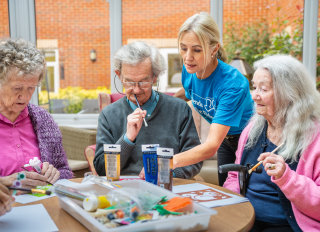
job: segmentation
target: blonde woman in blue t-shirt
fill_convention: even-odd
[[[186,20],[181,27],[178,36],[178,41],[179,51],[183,61],[182,82],[186,97],[191,100],[193,106],[199,114],[211,124],[207,140],[200,145],[174,156],[174,168],[188,165],[202,161],[218,154],[218,165],[220,165],[234,162],[239,136],[253,113],[253,101],[251,97],[248,80],[236,69],[225,63],[226,57],[224,50],[220,43],[220,37],[217,25],[212,18],[206,13],[200,13],[194,15]],[[219,185],[223,184],[227,176],[219,174]]]

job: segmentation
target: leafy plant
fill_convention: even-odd
[[[303,11],[298,7],[300,14],[297,19],[294,20],[282,19],[286,17],[281,15],[281,8],[277,8],[277,15],[272,23],[268,25],[263,19],[261,22],[249,25],[247,24],[239,28],[234,22],[225,25],[226,31],[224,37],[225,49],[228,55],[229,62],[234,58],[237,50],[239,50],[242,58],[251,65],[256,61],[267,55],[280,54],[289,54],[301,60],[302,58],[303,34]],[[317,59],[317,76],[320,76],[320,50],[318,50]],[[320,29],[318,29],[317,38],[317,46],[320,47]],[[294,28],[292,32],[284,30],[290,26]],[[320,80],[317,84],[317,88],[320,89]]]
[[[110,93],[111,91],[108,89],[104,87],[98,87],[97,89],[93,89],[87,90],[80,87],[66,87],[68,88],[59,89],[59,93],[49,93],[49,95],[50,99],[54,99],[67,100],[68,103],[64,109],[65,113],[77,113],[81,111],[82,109],[83,100],[86,99],[97,99],[100,92]],[[39,94],[39,104],[41,105],[48,104],[49,100],[48,99],[48,95],[47,91],[41,91]]]
[[[236,23],[232,22],[226,25],[226,32],[224,35],[225,48],[227,53],[229,62],[234,58],[237,51],[240,51],[241,56],[247,62],[251,65],[257,60],[261,58],[264,51],[268,49],[271,45],[270,36],[271,36],[268,29],[268,25],[266,23],[262,22],[251,25],[246,25],[239,29],[236,28]]]

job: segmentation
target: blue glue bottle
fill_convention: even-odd
[[[142,145],[142,152],[143,162],[145,174],[145,179],[146,181],[154,184],[157,185],[158,175],[158,170],[157,153],[157,149],[159,146],[159,144],[145,144],[147,145]]]

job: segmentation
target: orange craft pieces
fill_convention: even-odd
[[[175,197],[163,203],[163,205],[165,205],[164,209],[165,209],[172,212],[176,212],[189,213],[193,212],[193,207],[192,200],[189,198],[179,197]]]

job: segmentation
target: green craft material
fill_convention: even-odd
[[[169,211],[163,208],[167,205],[156,205],[153,209],[157,210],[161,216],[166,215],[171,215],[169,214],[174,215],[181,215],[184,213],[176,212]]]

